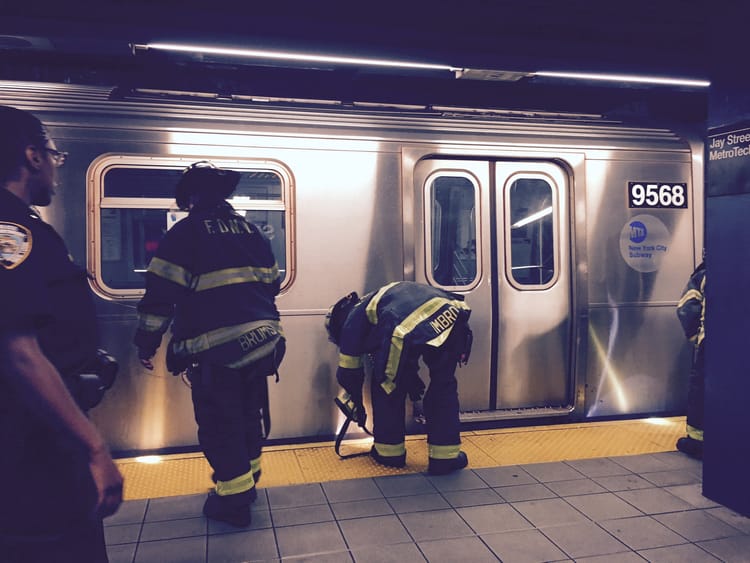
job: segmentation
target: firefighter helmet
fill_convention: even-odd
[[[208,161],[199,161],[185,169],[176,187],[175,196],[178,207],[182,210],[189,210],[192,195],[209,203],[217,203],[229,197],[236,187],[240,179],[240,173],[232,170],[221,169]]]
[[[330,341],[338,345],[344,323],[350,312],[359,300],[359,298],[356,292],[351,292],[331,306],[326,314],[325,325]]]

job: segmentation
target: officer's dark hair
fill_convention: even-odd
[[[190,210],[191,198],[195,198],[200,206],[216,206],[230,196],[235,189],[240,179],[240,173],[232,170],[218,168],[212,163],[208,161],[199,161],[185,169],[176,187],[175,195],[176,203],[181,210]]]
[[[330,307],[326,315],[325,325],[330,341],[338,345],[343,327],[349,314],[360,299],[355,291],[342,298]]]
[[[26,161],[25,150],[30,145],[41,147],[46,146],[48,137],[43,125],[40,120],[30,113],[10,106],[0,106],[0,186],[10,181],[19,179],[20,170]]]

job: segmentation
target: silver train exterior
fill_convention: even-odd
[[[463,421],[492,425],[536,423],[541,420],[580,421],[596,417],[684,413],[690,354],[674,311],[682,288],[700,255],[703,242],[703,147],[701,137],[656,127],[634,127],[595,116],[484,112],[445,108],[394,109],[213,100],[142,93],[115,97],[109,88],[1,82],[0,102],[32,111],[45,122],[60,148],[71,154],[62,172],[62,188],[43,214],[64,236],[75,258],[89,267],[105,346],[122,363],[118,380],[92,415],[115,451],[144,452],[194,447],[197,441],[189,390],[183,379],[165,371],[163,344],[153,373],[141,369],[132,342],[145,267],[163,231],[176,220],[172,187],[184,166],[204,158],[244,172],[233,205],[267,230],[285,277],[278,303],[289,348],[276,385],[270,379],[271,439],[292,442],[333,436],[343,420],[334,405],[337,350],[327,339],[323,320],[328,307],[349,290],[364,293],[393,280],[418,280],[462,293],[471,307],[474,346],[469,365],[457,371]]]

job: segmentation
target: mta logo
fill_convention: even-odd
[[[629,224],[630,229],[629,238],[631,242],[636,243],[640,243],[644,241],[647,237],[648,232],[645,224],[639,221],[634,221]]]

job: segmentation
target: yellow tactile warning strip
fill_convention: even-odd
[[[685,417],[674,417],[568,424],[462,432],[462,448],[468,455],[470,468],[523,464],[673,451],[677,439],[685,434]],[[422,472],[427,468],[427,445],[425,435],[407,436],[407,467],[400,469],[382,467],[367,456],[343,460],[335,454],[332,442],[270,447],[264,448],[262,459],[262,477],[259,487],[265,487]],[[144,463],[132,458],[116,460],[125,478],[125,498],[129,500],[208,492],[212,487],[210,466],[201,454],[164,455],[158,463]],[[370,450],[372,438],[343,442],[342,453]]]

